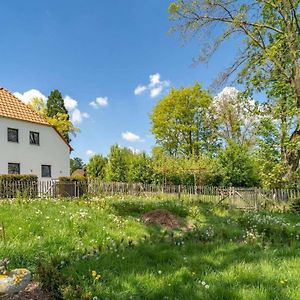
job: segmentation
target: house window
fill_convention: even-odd
[[[49,165],[42,165],[42,177],[51,177],[51,166]]]
[[[20,174],[20,164],[18,163],[8,163],[8,174]]]
[[[33,132],[31,130],[29,136],[30,144],[34,145],[38,145],[40,144],[39,133],[37,132]]]
[[[18,143],[19,141],[18,129],[8,128],[8,141],[10,142],[14,142]]]

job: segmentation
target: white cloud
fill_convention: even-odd
[[[136,95],[140,95],[146,91],[149,91],[151,99],[152,98],[154,98],[160,95],[164,90],[170,86],[170,81],[168,80],[161,80],[161,75],[158,73],[156,73],[149,76],[149,84],[148,82],[147,86],[143,85],[139,85],[135,88],[134,93]]]
[[[86,155],[90,157],[95,155],[96,153],[92,150],[87,150],[86,153]]]
[[[68,111],[72,111],[76,109],[78,105],[78,102],[74,99],[67,95],[64,97],[64,101],[65,107],[66,107]]]
[[[89,118],[89,114],[85,112],[81,112],[80,110],[76,108],[75,110],[70,113],[72,123],[77,124],[83,123],[82,122],[83,120]]]
[[[90,106],[91,106],[96,109],[96,108],[103,107],[107,106],[108,104],[108,98],[106,97],[97,97],[95,100],[95,101],[90,102]]]
[[[127,131],[127,132],[122,133],[122,137],[124,140],[132,142],[143,141],[140,137],[140,136],[131,132]]]
[[[79,124],[80,123],[85,119],[89,118],[89,115],[85,112],[81,112],[79,108],[78,107],[78,101],[67,95],[64,98],[64,102],[65,106],[68,111],[69,112],[71,121],[75,124]],[[23,93],[15,92],[14,95],[26,104],[30,102],[33,98],[37,97],[42,99],[46,104],[48,98],[39,91],[35,89],[31,89]]]
[[[82,123],[83,120],[89,118],[89,117],[88,113],[84,112],[81,111],[78,107],[78,101],[67,95],[64,98],[64,103],[67,110],[69,111],[71,122],[75,124],[79,124]]]
[[[162,92],[163,88],[164,87],[160,86],[155,88],[154,88],[150,90],[150,97],[153,98],[157,96]]]
[[[155,87],[154,86],[159,84],[161,82],[160,79],[160,74],[158,73],[154,74],[149,76],[150,83],[149,86],[151,87]]]
[[[146,91],[147,89],[147,87],[145,86],[138,85],[134,91],[135,96],[136,95],[139,95]]]
[[[17,92],[13,93],[15,96],[23,102],[27,104],[28,103],[34,98],[41,98],[46,104],[47,99],[48,98],[39,91],[35,89],[31,89],[23,93],[24,94]]]

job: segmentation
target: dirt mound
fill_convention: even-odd
[[[180,222],[179,217],[176,216],[167,210],[165,209],[158,209],[146,213],[141,217],[142,221],[149,224],[155,224],[164,226],[172,229],[180,227]]]

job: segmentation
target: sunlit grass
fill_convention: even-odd
[[[229,209],[208,203],[151,198],[127,197],[122,196],[99,199],[66,200],[4,201],[0,202],[0,222],[4,223],[5,239],[0,233],[0,257],[10,257],[10,268],[27,266],[34,274],[36,279],[50,289],[57,299],[61,297],[68,299],[234,299],[300,299],[300,259],[299,255],[300,217],[289,213],[247,212]],[[191,230],[186,229],[168,230],[158,226],[145,225],[139,220],[142,214],[155,208],[164,208],[179,216],[186,223],[192,225]]]

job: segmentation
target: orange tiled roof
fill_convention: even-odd
[[[15,96],[9,91],[2,87],[0,87],[0,116],[20,120],[36,123],[53,127],[54,129],[68,146],[71,152],[73,150],[72,148],[62,135],[57,131],[55,127],[48,123],[47,120],[33,110]]]
[[[26,121],[45,125],[51,126],[44,118],[37,113],[31,109],[24,103],[15,96],[10,92],[4,88],[0,87],[0,116],[10,118]]]

